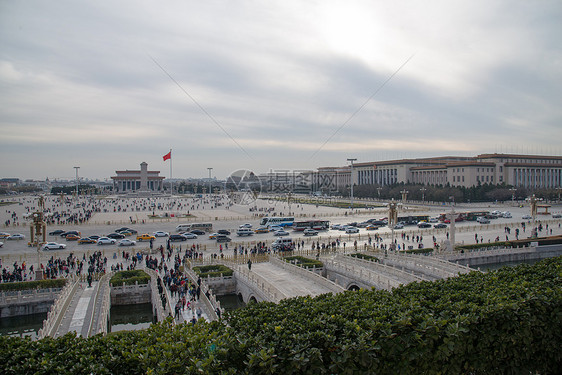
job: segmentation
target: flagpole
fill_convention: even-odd
[[[172,173],[172,157],[171,155],[172,149],[170,149],[170,195],[172,198],[173,190]]]

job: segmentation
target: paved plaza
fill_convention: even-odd
[[[269,244],[276,239],[272,233],[256,234],[250,237],[237,237],[234,232],[240,224],[249,223],[255,228],[259,225],[260,217],[265,215],[294,216],[296,221],[315,219],[329,220],[331,224],[344,224],[389,216],[386,207],[351,210],[318,205],[298,203],[299,196],[290,205],[285,201],[270,199],[259,199],[249,205],[237,205],[232,203],[227,196],[131,198],[107,197],[102,199],[86,197],[61,199],[57,196],[46,196],[45,209],[60,219],[47,226],[47,233],[56,229],[80,231],[83,237],[96,234],[104,236],[123,226],[131,227],[141,233],[152,233],[156,231],[176,232],[175,228],[179,223],[208,222],[213,223],[213,230],[226,229],[231,231],[232,243],[219,245],[205,234],[194,240],[173,243],[174,248],[183,250],[197,244],[205,257],[218,253],[232,254],[234,247],[248,249],[260,242]],[[124,248],[113,245],[81,245],[57,236],[48,236],[46,240],[67,244],[66,250],[40,251],[28,246],[30,220],[24,218],[37,209],[38,196],[10,196],[1,199],[5,205],[0,206],[0,232],[25,234],[25,240],[3,240],[4,245],[0,250],[1,267],[11,267],[15,260],[29,265],[44,262],[51,257],[65,257],[71,252],[78,257],[100,250],[108,259],[108,266],[123,261],[120,255],[122,251],[150,253],[148,242],[137,242],[136,246]],[[506,233],[505,228],[520,228],[520,238],[528,238],[533,223],[521,218],[530,213],[529,205],[524,202],[507,203],[456,204],[455,212],[472,211],[510,211],[513,217],[509,219],[501,218],[493,220],[490,225],[481,225],[475,222],[456,223],[456,242],[461,243],[488,242],[515,238],[514,232]],[[335,230],[320,232],[319,236],[303,237],[302,232],[291,232],[290,237],[305,242],[305,247],[312,246],[313,242],[321,244],[338,239],[350,249],[355,242],[360,246],[378,234],[387,245],[391,242],[392,234],[389,228],[383,227],[375,231],[360,230],[359,234],[351,235]],[[449,229],[419,229],[415,226],[406,226],[403,230],[394,230],[394,236],[401,247],[433,247],[433,238],[440,245],[446,240]],[[414,202],[399,206],[399,216],[408,214],[435,217],[452,209],[449,205],[418,204]],[[544,225],[540,235],[562,234],[561,219],[553,219],[551,215],[539,215],[536,220]],[[160,237],[154,242],[153,253],[161,246],[166,247],[166,237]],[[562,204],[551,204],[550,213],[562,213]],[[527,224],[525,232],[521,226],[522,221]],[[77,221],[89,215],[87,220]],[[384,202],[369,202],[384,205]],[[78,218],[72,222],[68,218]]]

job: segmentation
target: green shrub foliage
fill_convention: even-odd
[[[370,290],[288,299],[278,303],[255,303],[227,314],[228,322],[185,324],[173,327],[169,320],[145,330],[112,334],[85,339],[69,334],[61,338],[32,341],[28,338],[0,337],[0,369],[2,374],[90,374],[182,374],[205,373],[238,374],[357,374],[361,373],[382,374],[553,374],[559,372],[562,359],[562,256],[530,265],[505,268],[484,274],[476,272],[434,282],[412,283],[389,292]]]
[[[229,277],[233,275],[233,270],[223,265],[208,265],[206,266],[197,266],[193,267],[193,271],[201,278],[214,277],[220,277],[221,275],[225,277]]]
[[[128,285],[135,285],[135,283],[142,284],[149,284],[151,277],[147,273],[141,270],[129,270],[125,271],[120,271],[115,273],[110,280],[110,286],[122,286],[123,284]]]
[[[304,268],[319,268],[323,267],[323,263],[321,261],[308,258],[300,256],[288,256],[290,257],[285,257],[283,258],[286,262],[300,266]]]
[[[53,279],[21,282],[0,283],[0,291],[15,291],[35,289],[63,288],[67,281],[68,280],[63,278],[61,279]]]

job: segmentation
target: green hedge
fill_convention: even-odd
[[[0,291],[16,291],[34,289],[63,288],[67,281],[67,279],[62,278],[60,279],[53,279],[33,281],[20,282],[16,282],[0,283]]]
[[[473,272],[444,280],[408,284],[391,292],[370,290],[285,299],[278,304],[268,303],[251,304],[226,314],[227,322],[172,325],[170,320],[147,329],[83,338],[68,334],[60,338],[32,341],[28,338],[0,336],[0,369],[3,374],[188,374],[202,373],[227,374],[558,374],[562,360],[560,345],[562,339],[562,256],[534,264],[509,267],[487,273]]]
[[[285,257],[282,259],[289,263],[294,264],[295,264],[304,268],[320,268],[324,266],[322,262],[318,260],[308,258],[300,256],[288,256],[290,257]]]
[[[403,252],[410,254],[429,254],[433,252],[435,250],[432,248],[420,248],[422,249],[418,249],[404,250],[406,251],[402,250],[400,251]]]
[[[349,255],[352,257],[376,262],[380,262],[379,258],[367,254],[359,253],[354,253]]]
[[[207,266],[197,266],[193,267],[193,271],[201,278],[214,277],[221,277],[221,273],[223,277],[229,277],[233,275],[233,270],[223,265],[209,265]]]
[[[138,284],[149,284],[151,277],[147,273],[141,270],[129,270],[123,271],[116,272],[114,276],[110,280],[110,285],[115,287],[116,286],[122,286],[123,284],[128,285],[135,285],[138,281]]]
[[[456,251],[460,251],[464,249],[465,251],[485,248],[498,247],[511,247],[511,243],[509,242],[501,241],[499,242],[484,243],[474,244],[470,244],[458,246],[455,247]]]

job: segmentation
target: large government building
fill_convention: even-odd
[[[140,164],[140,170],[134,170],[116,171],[116,176],[112,176],[113,184],[113,191],[119,193],[161,191],[163,188],[163,183],[164,177],[159,175],[160,171],[148,171],[148,165],[145,161]]]
[[[387,185],[399,183],[416,183],[428,185],[445,185],[469,187],[481,184],[504,184],[533,189],[542,188],[557,188],[562,187],[562,156],[551,156],[500,154],[495,154],[483,154],[473,157],[438,157],[355,163],[352,167],[324,167],[310,173],[312,185],[316,191],[323,191],[338,190],[349,185],[350,180],[356,185]]]

